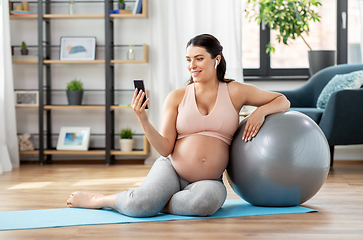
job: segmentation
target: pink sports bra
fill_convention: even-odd
[[[185,94],[178,108],[178,114],[176,123],[176,127],[178,135],[177,140],[192,135],[203,135],[218,138],[230,145],[234,134],[238,127],[239,121],[239,117],[231,101],[228,90],[227,83],[219,82],[219,85],[217,97],[214,108],[212,110],[208,115],[201,114],[196,103],[194,84],[187,85]]]

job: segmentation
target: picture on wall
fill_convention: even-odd
[[[60,60],[91,60],[89,61],[95,60],[96,38],[97,37],[61,37],[60,44]]]
[[[61,127],[58,139],[57,146],[57,150],[83,150],[87,151],[89,146],[91,128],[89,127]]]
[[[27,106],[25,107],[34,106],[38,106],[39,104],[38,99],[39,101],[39,95],[38,91],[14,91],[15,105],[16,106]]]

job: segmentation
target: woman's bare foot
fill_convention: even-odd
[[[67,201],[67,205],[70,207],[75,208],[86,208],[99,209],[105,207],[105,204],[103,200],[105,196],[101,194],[92,194],[78,191],[73,193],[72,193]]]

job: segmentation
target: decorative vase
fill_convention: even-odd
[[[28,49],[21,49],[21,55],[28,55]]]
[[[76,13],[75,8],[75,0],[69,0],[68,10],[68,14],[73,15]]]
[[[121,139],[119,140],[120,146],[120,148],[122,152],[132,152],[133,148],[134,140],[132,139]]]
[[[118,3],[119,10],[120,9],[125,9],[126,4],[124,3]]]
[[[336,51],[334,50],[320,50],[318,51],[308,51],[309,66],[309,70],[310,76],[311,76],[317,72],[322,69],[330,66],[334,66],[336,63]]]
[[[127,54],[127,60],[135,60],[135,56],[134,51],[132,47],[133,46],[129,46],[129,48]]]
[[[80,105],[82,104],[83,92],[84,91],[66,91],[67,93],[68,105]]]

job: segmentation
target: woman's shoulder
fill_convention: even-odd
[[[228,90],[231,96],[232,95],[233,95],[237,93],[245,90],[246,84],[235,81],[230,81],[232,82],[227,83]]]
[[[182,87],[184,88],[179,88],[174,90],[169,93],[169,94],[171,97],[179,99],[179,98],[183,98],[186,91],[187,87]]]
[[[243,105],[244,105],[248,98],[255,93],[255,88],[253,85],[234,81],[233,82],[229,82],[227,86],[228,86],[228,91],[233,104],[238,111],[240,110]]]
[[[183,87],[183,88],[176,89],[170,92],[165,100],[172,104],[178,106],[181,102],[184,97],[186,90],[187,87]]]
[[[232,82],[227,83],[228,89],[230,93],[237,93],[243,91],[241,92],[245,92],[250,90],[255,87],[254,86],[250,84],[242,83],[236,81],[232,81]]]

